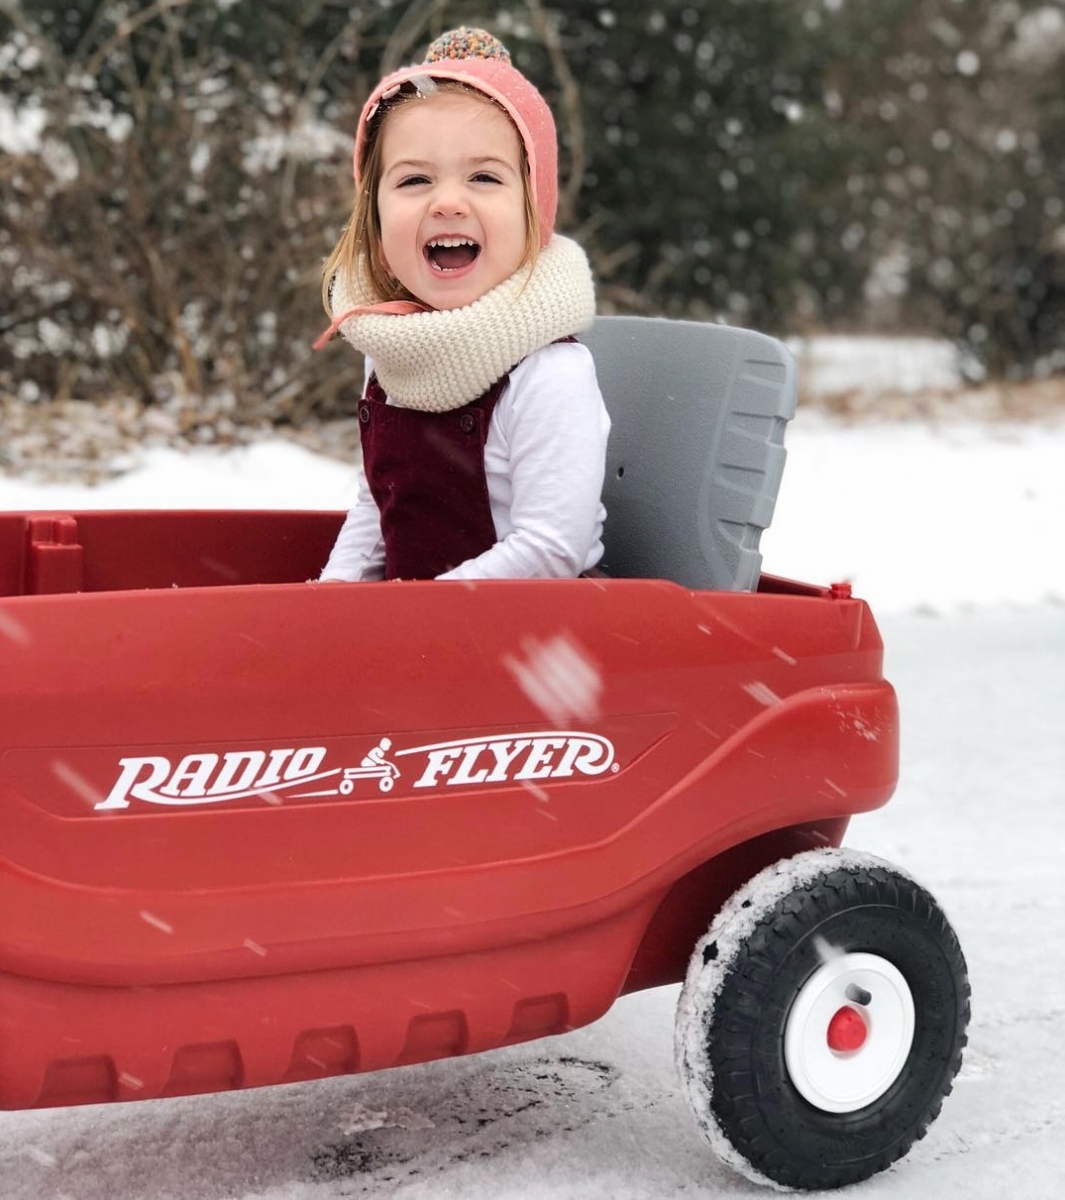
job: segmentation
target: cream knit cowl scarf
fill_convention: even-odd
[[[392,305],[392,311],[375,311],[373,301],[353,291],[339,274],[333,284],[332,307],[342,334],[354,347],[370,357],[382,387],[394,403],[428,412],[443,412],[458,408],[478,397],[530,353],[557,340],[589,327],[595,314],[594,283],[584,251],[571,240],[556,233],[540,253],[533,267],[526,266],[474,302],[462,308],[446,310],[420,310],[414,305]]]

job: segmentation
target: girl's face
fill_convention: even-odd
[[[388,116],[381,131],[381,173],[377,196],[383,265],[413,296],[433,309],[453,309],[468,305],[514,274],[527,257],[527,227],[519,135],[507,116],[490,101],[457,93],[443,93],[406,103]]]

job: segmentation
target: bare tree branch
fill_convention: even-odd
[[[381,58],[381,74],[384,75],[396,70],[409,60],[412,49],[424,35],[435,15],[445,7],[447,0],[412,0],[387,41]]]
[[[153,20],[158,16],[170,10],[188,6],[196,0],[156,0],[149,7],[131,17],[122,20],[118,25],[114,34],[95,53],[86,65],[85,69],[88,74],[94,76],[98,73],[106,57],[119,45],[130,38],[137,29]]]

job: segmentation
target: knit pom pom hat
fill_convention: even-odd
[[[357,126],[354,156],[355,183],[359,182],[367,146],[370,123],[382,103],[398,93],[404,84],[426,78],[457,81],[479,91],[500,105],[510,116],[523,142],[529,166],[531,189],[538,217],[540,246],[545,248],[553,233],[557,209],[557,134],[552,112],[541,94],[511,63],[509,53],[499,41],[484,30],[461,27],[444,34],[430,45],[424,63],[404,67],[379,81],[364,106]]]

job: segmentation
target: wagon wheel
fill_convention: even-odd
[[[802,1189],[831,1189],[868,1178],[902,1156],[934,1120],[959,1068],[969,1013],[966,964],[953,931],[930,893],[884,862],[847,851],[817,850],[777,864],[760,873],[731,898],[694,952],[677,1011],[677,1054],[682,1082],[702,1131],[721,1158],[753,1180]]]

